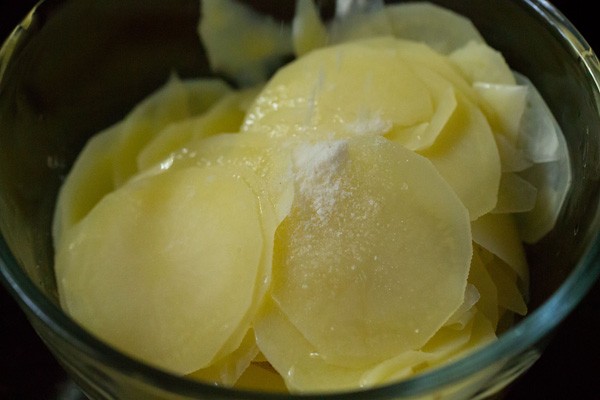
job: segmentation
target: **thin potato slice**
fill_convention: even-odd
[[[338,366],[326,363],[314,347],[291,322],[272,299],[267,298],[254,323],[257,345],[273,367],[281,376],[290,392],[319,392],[319,393],[353,389],[357,387],[364,370]]]
[[[315,51],[281,69],[270,81],[249,111],[242,130],[260,132],[277,137],[297,137],[312,140],[341,138],[363,134],[384,134],[391,126],[408,127],[428,121],[433,113],[432,99],[427,87],[415,74],[403,59],[393,52],[383,51],[353,44],[348,44]],[[394,74],[389,75],[389,65],[394,65]],[[339,99],[344,99],[342,108]],[[362,131],[365,127],[373,129]]]
[[[480,42],[484,41],[480,34],[470,20],[454,12],[427,2],[415,2],[404,4],[389,5],[378,11],[362,14],[353,14],[343,19],[334,21],[330,29],[331,43],[338,43],[385,35],[390,35],[400,38],[424,43],[442,53],[447,54],[471,41]]]
[[[114,156],[114,144],[121,132],[121,126],[118,124],[99,133],[90,139],[75,162],[71,172],[65,181],[59,193],[53,221],[52,233],[55,249],[65,233],[84,218],[103,197],[114,190],[116,186],[113,178]]]
[[[519,85],[493,84],[485,82],[476,82],[473,86],[486,106],[481,108],[486,111],[491,125],[499,132],[503,133],[510,141],[513,145],[517,143],[521,121],[525,108],[528,89],[524,86]]]
[[[251,390],[265,392],[288,393],[288,391],[284,381],[280,374],[267,362],[252,362],[240,377],[236,383],[235,388],[243,390]]]
[[[274,70],[281,65],[283,58],[293,52],[291,27],[257,12],[248,5],[232,0],[203,0],[201,4],[201,18],[198,27],[198,33],[207,53],[211,67],[213,71],[223,73],[243,86],[251,86],[266,81]]]
[[[433,162],[439,172],[453,188],[469,211],[471,220],[474,220],[490,211],[496,206],[501,174],[500,158],[493,134],[485,117],[478,108],[462,96],[457,96],[457,107],[434,144],[425,150],[418,152]]]
[[[265,243],[257,194],[228,168],[197,168],[193,167],[134,181],[108,195],[65,237],[57,251],[56,274],[61,303],[71,316],[96,335],[122,351],[149,363],[176,373],[186,374],[209,365],[245,318],[255,300],[257,276],[267,267],[263,265]]]
[[[529,274],[524,250],[518,235],[517,226],[515,222],[514,216],[507,214],[493,214],[489,213],[479,218],[471,223],[473,241],[508,264],[528,286]]]
[[[139,172],[137,165],[137,155],[160,131],[170,124],[190,117],[206,110],[230,89],[222,80],[212,79],[193,81],[182,81],[173,76],[166,84],[134,108],[120,123],[121,131],[114,148],[114,180],[117,187],[123,185],[126,181]]]
[[[492,213],[518,213],[530,211],[534,208],[537,198],[537,189],[530,183],[516,174],[512,173],[502,173],[498,194],[498,201]]]
[[[174,155],[170,168],[183,168],[191,165],[202,166],[226,165],[241,170],[248,169],[262,181],[256,184],[262,198],[268,199],[275,211],[277,221],[276,225],[288,215],[294,195],[294,189],[291,177],[291,151],[285,143],[272,140],[266,136],[249,133],[243,134],[222,134],[202,139],[192,140],[187,144],[182,152]]]
[[[257,94],[259,89],[247,89],[242,91],[237,91],[226,94],[205,112],[195,117],[172,123],[165,128],[152,139],[140,152],[137,157],[137,164],[140,171],[153,167],[162,162],[168,162],[169,156],[185,147],[189,141],[221,133],[237,132],[242,124],[246,111],[250,103]]]
[[[478,245],[475,245],[469,275],[468,282],[474,285],[481,294],[476,306],[477,310],[483,314],[493,327],[495,329],[497,326],[499,319],[498,298],[497,287],[487,270],[487,265],[480,255],[481,250]]]
[[[295,55],[298,57],[303,55],[314,49],[325,46],[328,42],[328,38],[327,29],[325,25],[321,20],[318,8],[312,0],[298,0],[296,3],[296,9],[292,25],[292,37]]]
[[[274,299],[291,321],[314,346],[327,362],[346,366],[361,367],[381,361],[394,354],[422,346],[462,304],[471,255],[471,238],[467,212],[455,193],[440,176],[430,162],[419,155],[381,137],[363,137],[345,141],[327,142],[299,148],[294,154],[296,195],[290,216],[279,226],[275,242],[272,293]]]
[[[490,84],[515,85],[515,78],[510,68],[501,53],[482,42],[469,41],[468,43],[449,54],[449,58],[463,73],[472,84],[479,82],[484,82]]]

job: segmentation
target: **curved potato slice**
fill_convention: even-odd
[[[199,113],[206,111],[213,103],[230,90],[222,80],[212,79],[193,81],[181,81],[174,75],[165,85],[137,105],[120,123],[122,132],[117,139],[114,149],[114,179],[117,187],[122,185],[139,171],[137,165],[137,155],[160,131],[170,124],[193,116],[192,112]]]
[[[273,272],[272,296],[290,320],[314,346],[327,362],[346,366],[359,367],[379,362],[393,354],[420,347],[437,331],[463,302],[472,249],[468,214],[454,192],[425,158],[381,137],[363,137],[345,141],[327,142],[301,148],[294,154],[296,195],[290,215],[280,225],[276,233]]]
[[[457,107],[433,145],[419,153],[428,158],[455,191],[469,211],[471,220],[474,220],[490,211],[496,206],[501,174],[501,168],[499,154],[492,131],[485,117],[480,110],[463,97],[457,94]]]
[[[514,216],[507,214],[495,214],[489,213],[471,222],[473,241],[508,264],[514,270],[527,286],[529,281],[529,273],[524,249],[518,235],[517,226],[515,222]]]
[[[52,232],[55,249],[59,246],[63,235],[73,226],[83,219],[104,196],[114,190],[116,186],[113,177],[114,158],[113,153],[115,142],[121,133],[121,126],[118,124],[97,134],[90,139],[76,160],[59,193],[53,220]]]
[[[448,9],[426,2],[416,2],[403,4],[389,5],[377,11],[361,14],[352,14],[345,18],[333,22],[330,28],[330,39],[333,44],[384,35],[390,35],[400,38],[424,43],[442,53],[447,54],[471,41],[484,42],[484,40],[471,21],[464,17]]]
[[[258,131],[273,137],[298,137],[313,140],[331,139],[359,135],[384,134],[391,126],[410,127],[430,120],[433,110],[432,99],[427,87],[415,74],[405,61],[394,52],[352,44],[344,44],[336,47],[316,50],[283,68],[271,79],[248,112],[242,131]],[[389,65],[394,65],[394,74],[389,75]],[[366,128],[376,128],[372,131],[360,129]],[[339,102],[343,98],[343,107]]]
[[[318,8],[312,0],[297,0],[294,18],[292,24],[292,37],[294,52],[297,57],[301,56],[317,48],[322,47],[328,43],[328,38],[327,29],[325,25],[321,20]]]
[[[257,276],[267,267],[263,265],[265,243],[257,194],[229,168],[199,168],[191,167],[134,181],[108,195],[65,237],[57,251],[56,273],[61,303],[71,316],[96,335],[122,351],[172,372],[185,374],[207,366],[237,330],[255,300]]]
[[[246,90],[227,93],[205,112],[195,117],[178,121],[168,125],[151,140],[137,155],[137,164],[140,171],[147,169],[167,160],[170,155],[185,147],[189,141],[221,133],[237,132],[242,124],[246,111],[250,103],[258,93],[258,89],[246,89]]]
[[[314,392],[328,392],[354,389],[356,388],[364,371],[360,369],[347,368],[326,363],[320,356],[314,347],[290,321],[273,300],[267,297],[261,310],[254,322],[257,345],[273,367],[282,376],[289,391],[305,393]]]

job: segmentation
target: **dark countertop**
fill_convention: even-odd
[[[598,283],[584,300],[560,327],[542,357],[510,390],[506,399],[511,400],[600,399],[600,368],[597,363],[600,358],[600,283]],[[56,399],[65,400],[77,400],[79,396],[67,379],[63,371],[41,342],[16,304],[2,285],[0,287],[0,400]],[[570,19],[594,48],[600,48],[600,35],[595,32],[597,21],[593,12],[578,11],[576,7],[583,8],[579,1],[557,0],[553,2]],[[30,0],[3,0],[0,4],[0,37],[4,38],[36,1]]]

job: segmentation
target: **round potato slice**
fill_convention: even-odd
[[[325,142],[299,148],[294,154],[296,195],[290,215],[282,223],[276,232],[273,271],[272,296],[297,329],[308,339],[327,362],[344,366],[361,367],[382,361],[394,354],[421,347],[437,331],[463,302],[472,249],[468,213],[456,195],[429,161],[397,144],[380,137],[363,137],[345,141]]]
[[[283,68],[271,79],[248,112],[242,131],[257,131],[273,137],[296,137],[319,140],[370,134],[383,134],[393,127],[404,128],[428,122],[433,114],[433,100],[428,88],[416,75],[404,60],[393,51],[350,44],[316,50],[299,59]],[[393,65],[394,74],[390,74],[390,65]]]
[[[265,268],[265,244],[257,193],[230,168],[202,168],[191,167],[133,181],[105,197],[64,239],[57,250],[56,271],[61,303],[73,318],[93,333],[117,348],[142,360],[173,372],[185,374],[208,366],[247,317],[248,310],[256,303],[256,282]],[[243,338],[247,327],[240,333]]]

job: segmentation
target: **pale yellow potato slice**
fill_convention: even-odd
[[[529,280],[529,272],[526,258],[523,246],[519,238],[517,226],[513,215],[507,214],[493,214],[489,213],[479,218],[471,223],[473,241],[508,264],[518,275],[523,282],[528,286]]]
[[[242,131],[253,131],[276,137],[297,137],[309,140],[320,140],[324,137],[329,139],[360,135],[385,134],[379,128],[408,127],[429,121],[433,112],[433,102],[427,86],[418,78],[406,62],[394,52],[352,44],[346,44],[316,50],[283,68],[271,79],[248,112]],[[367,126],[376,129],[360,131]],[[389,74],[392,65],[394,73]]]
[[[187,375],[189,378],[220,386],[230,387],[236,384],[240,378],[245,372],[255,358],[259,351],[255,339],[254,331],[249,329],[243,339],[239,347],[234,351],[215,361],[209,366],[193,372]]]
[[[518,139],[522,116],[525,110],[527,94],[528,90],[526,86],[503,84],[495,84],[484,82],[475,82],[474,87],[480,98],[486,105],[482,108],[487,111],[488,118],[490,119],[490,124],[500,132],[507,136],[511,143],[516,144]]]
[[[502,173],[498,194],[498,200],[495,208],[490,212],[495,213],[518,213],[530,211],[534,208],[537,198],[537,189],[531,183],[514,173]]]
[[[280,374],[267,362],[252,362],[240,377],[234,386],[236,389],[247,390],[251,390],[263,392],[288,393],[288,390]]]
[[[266,15],[260,14],[248,5],[232,0],[203,0],[201,4],[201,16],[198,28],[198,32],[207,54],[210,65],[213,71],[223,73],[243,86],[251,86],[266,81],[274,70],[280,66],[284,57],[292,54],[293,50],[291,27]]]
[[[169,163],[168,157],[185,147],[189,141],[221,133],[237,132],[242,124],[247,109],[254,98],[258,93],[258,89],[247,89],[228,93],[221,98],[210,108],[198,116],[172,123],[166,127],[153,138],[140,152],[137,157],[137,164],[140,171],[153,167],[161,163]]]
[[[328,42],[327,26],[322,21],[316,4],[311,0],[297,0],[296,5],[295,14],[292,23],[292,38],[295,56],[299,57],[314,49],[325,46]]]
[[[216,79],[201,80],[188,82],[179,80],[174,75],[166,84],[140,103],[119,123],[122,131],[113,150],[114,154],[114,178],[116,185],[120,186],[133,176],[139,172],[137,165],[137,155],[157,134],[170,124],[190,117],[207,110],[213,103],[230,90],[223,81]]]
[[[288,390],[293,393],[298,392],[304,393],[317,392],[321,393],[356,389],[359,385],[360,379],[365,370],[359,369],[347,368],[326,363],[319,354],[314,347],[288,319],[273,300],[267,297],[261,310],[254,321],[257,345],[273,367],[283,379]]]
[[[361,14],[353,14],[343,19],[335,20],[330,27],[330,39],[332,43],[338,43],[379,36],[388,35],[424,43],[438,51],[447,54],[471,41],[480,42],[484,41],[480,34],[470,20],[448,9],[426,2],[414,2],[403,4],[389,5],[377,11]]]
[[[473,84],[479,82],[491,84],[510,85],[515,85],[516,83],[514,75],[501,53],[482,42],[469,41],[468,43],[449,54],[449,58],[463,73],[468,80]]]
[[[519,281],[519,277],[515,271],[502,260],[498,257],[493,257],[487,266],[487,270],[497,287],[498,299],[498,303],[500,310],[505,309],[523,316],[527,313],[527,306],[523,286]]]
[[[113,177],[114,155],[114,148],[115,142],[121,133],[121,126],[118,124],[99,133],[90,139],[76,160],[58,195],[56,208],[53,219],[52,233],[55,248],[58,247],[64,233],[84,218],[103,197],[115,189],[115,185]]]
[[[270,265],[262,223],[261,210],[256,192],[230,168],[202,168],[190,167],[134,181],[106,196],[79,224],[69,231],[57,250],[56,261],[57,283],[62,306],[77,321],[95,335],[124,352],[151,364],[175,373],[186,374],[209,365],[234,334],[241,329],[243,338],[249,326],[242,329],[238,326],[248,319],[247,313],[256,302],[257,280],[264,280],[263,276]]]
[[[317,350],[327,362],[345,366],[361,367],[382,361],[392,354],[418,348],[428,341],[463,302],[472,249],[468,213],[456,195],[428,160],[384,138],[368,136],[343,141],[327,142],[300,147],[294,154],[296,196],[289,216],[278,228],[275,241],[272,296],[290,320]]]
[[[428,158],[456,192],[469,211],[471,220],[475,220],[490,211],[496,206],[501,174],[501,168],[499,155],[492,131],[484,115],[477,107],[462,96],[457,94],[457,106],[433,145],[419,153]]]
[[[294,190],[292,178],[291,151],[288,145],[284,142],[273,140],[266,136],[251,133],[235,134],[222,134],[190,141],[181,152],[174,155],[170,168],[183,168],[191,165],[202,166],[226,165],[239,170],[249,169],[261,182],[254,185],[260,192],[262,198],[267,199],[275,210],[276,220],[275,226],[288,215],[294,195]]]
[[[533,165],[532,161],[527,158],[522,150],[518,149],[515,144],[511,143],[509,139],[505,136],[500,134],[495,134],[496,144],[497,144],[501,162],[501,168],[502,172],[517,172],[525,170]]]
[[[472,284],[478,289],[480,296],[476,306],[477,310],[482,313],[494,328],[496,328],[499,320],[498,298],[497,287],[487,270],[487,265],[480,256],[481,250],[478,245],[475,245],[469,275],[468,282]]]

